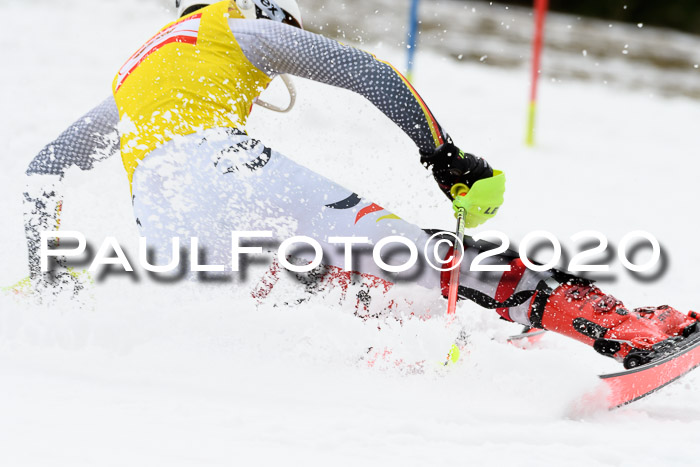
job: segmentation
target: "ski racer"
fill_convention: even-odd
[[[414,243],[420,252],[431,240],[429,233],[246,135],[244,129],[252,104],[275,76],[288,74],[351,90],[365,97],[410,137],[419,149],[421,163],[431,171],[439,187],[455,206],[467,209],[467,227],[476,227],[495,215],[503,201],[506,177],[482,159],[459,150],[410,83],[392,66],[363,51],[304,30],[299,9],[294,0],[234,0],[217,2],[176,0],[180,19],[163,27],[125,62],[112,82],[119,119],[121,156],[130,183],[136,226],[156,249],[158,261],[168,260],[172,239],[197,237],[206,250],[208,264],[231,264],[231,231],[273,231],[275,237],[310,236],[324,247],[324,264],[343,268],[344,251],[332,237],[364,237],[373,245],[384,238],[398,235]],[[592,346],[596,351],[633,367],[647,362],[700,328],[695,314],[685,315],[668,306],[629,310],[618,300],[602,292],[590,282],[553,269],[539,273],[526,268],[516,253],[490,257],[484,264],[509,264],[509,272],[474,273],[467,268],[484,247],[467,239],[458,295],[497,312],[503,319],[564,334]],[[429,291],[445,294],[446,276],[426,267],[415,267],[406,272],[391,275],[369,260],[355,269],[389,281],[409,280]],[[452,188],[460,183],[470,188],[466,195],[453,197]],[[400,251],[388,262],[405,263],[409,254]],[[68,144],[79,158],[81,145]],[[104,116],[115,109],[108,104],[101,109]],[[69,135],[75,141],[81,141],[81,130]],[[451,253],[442,247],[443,258]]]

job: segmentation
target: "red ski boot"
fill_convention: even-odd
[[[531,320],[542,328],[562,334],[590,345],[598,352],[622,362],[626,368],[631,368],[647,363],[658,356],[672,352],[677,343],[700,329],[698,314],[692,312],[687,316],[669,306],[638,308],[631,311],[624,307],[623,303],[611,296],[605,294],[593,285],[574,285],[566,283],[556,288],[549,297],[541,312],[541,316],[534,316],[531,308]]]

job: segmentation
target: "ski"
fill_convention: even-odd
[[[595,393],[586,395],[583,400],[605,394],[605,402],[609,411],[629,404],[645,397],[659,390],[669,384],[681,378],[700,365],[700,333],[696,333],[680,343],[676,351],[646,364],[625,371],[608,374],[600,375],[601,384]]]
[[[525,344],[530,345],[535,344],[541,340],[541,339],[547,331],[543,329],[540,329],[529,326],[525,326],[520,334],[509,336],[506,340],[508,343],[516,345]]]

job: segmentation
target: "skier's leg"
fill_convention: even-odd
[[[389,236],[400,236],[414,243],[421,252],[431,237],[419,227],[402,220],[370,201],[244,136],[222,136],[215,132],[207,132],[204,136],[195,136],[165,145],[147,158],[136,171],[134,179],[134,206],[142,231],[158,244],[169,244],[169,236],[197,236],[209,249],[208,262],[219,264],[230,264],[230,231],[271,230],[279,240],[299,235],[312,237],[323,246],[323,263],[344,268],[344,247],[331,242],[330,237],[367,237],[372,245]],[[497,311],[505,319],[554,331],[587,343],[603,354],[625,358],[632,348],[646,349],[675,335],[690,332],[696,327],[695,321],[669,308],[643,313],[625,310],[621,303],[602,293],[588,282],[553,270],[538,272],[525,268],[518,256],[509,252],[488,258],[485,264],[510,264],[510,272],[473,272],[469,270],[472,260],[485,249],[484,244],[471,242],[467,239],[460,284],[460,296]],[[437,293],[441,290],[441,274],[421,262],[404,273],[390,274],[378,266],[369,255],[358,255],[352,269],[391,281],[407,280]],[[393,264],[404,264],[410,254],[404,248],[386,262]]]
[[[282,155],[245,136],[219,130],[210,130],[201,134],[176,139],[153,151],[136,169],[133,182],[133,201],[138,226],[150,245],[157,247],[157,263],[169,262],[171,236],[179,237],[182,242],[189,242],[189,237],[198,237],[201,245],[206,245],[208,264],[231,264],[231,231],[270,230],[278,240],[300,235],[312,237],[323,246],[323,263],[342,269],[345,263],[344,245],[331,242],[331,237],[367,237],[370,246],[389,236],[400,236],[416,245],[419,262],[404,273],[388,273],[376,264],[370,251],[354,246],[353,270],[392,282],[406,280],[440,294],[440,273],[422,261],[423,251],[431,236],[419,227],[403,220],[374,203],[294,162]],[[470,298],[482,305],[497,308],[505,318],[527,324],[528,300],[537,284],[552,274],[519,269],[516,277],[499,273],[470,273],[469,266],[482,247],[471,243],[466,250],[463,264],[462,283]],[[408,249],[402,247],[383,259],[389,264],[400,265],[410,259]],[[491,257],[486,263],[506,263],[514,261],[509,254]],[[438,250],[438,256],[446,257],[447,247],[444,243]],[[501,304],[512,293],[515,297]]]
[[[134,209],[141,231],[152,245],[168,245],[173,235],[187,242],[189,237],[198,237],[201,245],[207,245],[207,262],[231,265],[231,231],[273,231],[273,238],[281,240],[296,236],[308,236],[322,244],[324,263],[340,267],[344,266],[344,245],[330,242],[333,236],[367,237],[371,245],[388,236],[401,236],[421,246],[429,236],[419,228],[402,220],[373,203],[362,199],[356,194],[244,136],[222,137],[214,130],[169,142],[152,152],[135,171],[133,186]],[[352,262],[359,270],[390,280],[401,279],[380,269],[369,256],[357,254]],[[438,274],[418,274],[420,284],[430,288],[439,288]],[[403,264],[409,255],[407,249],[402,249],[386,261],[392,264]],[[166,260],[170,253],[166,247],[163,251]]]

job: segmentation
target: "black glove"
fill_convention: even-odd
[[[452,186],[458,183],[462,183],[470,188],[476,181],[493,176],[493,171],[489,164],[483,159],[462,151],[453,144],[452,140],[448,136],[443,144],[430,153],[421,149],[421,163],[427,168],[432,170],[435,179],[440,188],[451,201],[453,199],[450,190]]]

